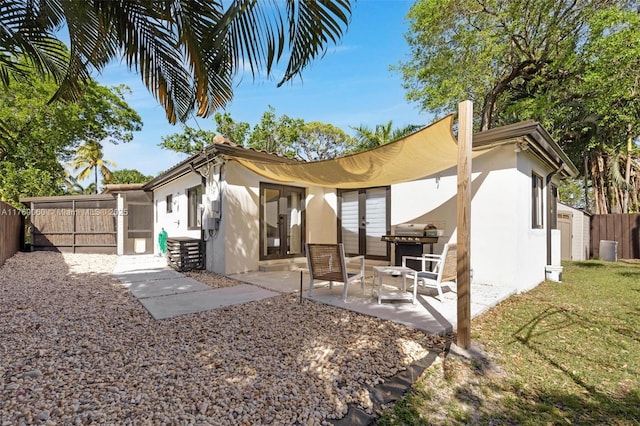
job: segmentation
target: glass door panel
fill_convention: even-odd
[[[341,213],[341,228],[342,236],[341,240],[344,245],[345,253],[350,254],[359,254],[360,251],[359,246],[359,191],[348,191],[342,192]]]
[[[261,248],[260,259],[277,259],[298,256],[303,254],[304,242],[304,188],[289,187],[270,184],[261,184],[261,217],[260,226]]]
[[[292,255],[299,255],[303,253],[302,222],[302,194],[298,192],[290,192],[286,199],[287,203],[287,210],[288,228],[287,226],[288,237],[287,254]]]
[[[389,211],[389,187],[355,190],[339,191],[340,234],[339,239],[344,245],[347,255],[364,255],[369,258],[384,260],[389,260],[390,249],[387,243],[382,241],[381,237],[387,233],[390,226]]]
[[[267,188],[263,190],[262,199],[263,215],[262,238],[262,255],[267,257],[279,253],[280,249],[280,243],[279,202],[280,192],[277,190]]]
[[[387,233],[387,211],[386,207],[387,193],[386,188],[375,188],[366,190],[365,224],[366,242],[365,251],[367,255],[374,256],[387,256],[387,252],[388,244],[380,239]]]

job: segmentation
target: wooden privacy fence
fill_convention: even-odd
[[[0,266],[9,258],[15,254],[21,247],[24,230],[24,217],[21,211],[0,200]]]
[[[601,240],[617,241],[617,257],[623,259],[640,259],[640,214],[607,214],[605,215],[593,215],[591,218],[591,236],[590,258],[600,258],[599,245]]]
[[[117,250],[117,199],[111,194],[100,194],[91,196],[86,195],[50,197],[37,197],[20,199],[24,204],[29,203],[30,207],[32,249],[54,251],[80,253],[96,253],[115,254]]]

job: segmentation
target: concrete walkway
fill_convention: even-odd
[[[156,320],[169,318],[181,315],[206,311],[226,306],[234,305],[276,296],[280,293],[248,284],[242,284],[238,286],[216,289],[189,278],[169,267],[164,258],[151,255],[128,255],[119,257],[112,273],[140,302]]]

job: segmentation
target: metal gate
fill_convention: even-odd
[[[152,193],[139,190],[141,191],[127,191],[120,194],[124,199],[124,238],[124,254],[144,254],[153,253],[154,246],[153,235],[153,206]]]

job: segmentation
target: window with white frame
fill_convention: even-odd
[[[188,211],[188,229],[201,229],[201,221],[202,217],[201,213],[202,197],[202,189],[201,185],[200,185],[187,189]]]
[[[166,196],[166,213],[172,213],[173,209],[173,196],[174,195],[170,194]]]
[[[532,228],[539,229],[543,228],[544,207],[543,200],[543,178],[533,172],[532,177]]]

